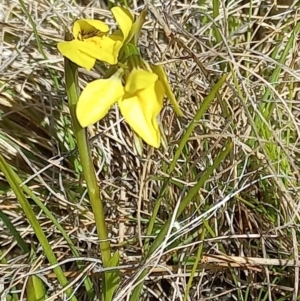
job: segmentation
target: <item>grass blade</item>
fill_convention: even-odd
[[[1,210],[0,211],[0,219],[2,219],[4,223],[10,232],[11,234],[17,242],[19,247],[21,248],[24,253],[28,253],[30,251],[27,244],[26,243],[20,235],[16,228],[14,226],[9,219],[5,213]]]
[[[0,168],[4,174],[11,188],[14,192],[21,206],[39,241],[50,264],[53,265],[57,264],[58,262],[46,237],[29,203],[22,190],[18,184],[21,180],[18,176],[6,162],[0,153]],[[53,270],[61,286],[64,287],[68,285],[68,281],[65,276],[60,266],[56,266]],[[65,292],[71,301],[77,301],[77,299],[72,293],[72,289],[68,288]]]

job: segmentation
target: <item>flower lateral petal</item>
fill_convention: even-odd
[[[154,86],[155,90],[156,98],[160,108],[158,112],[157,111],[157,116],[161,110],[163,106],[163,101],[165,93],[165,90],[163,85],[159,80],[155,82],[155,88]]]
[[[84,43],[82,42],[77,40],[74,40],[66,42],[61,42],[57,44],[57,47],[61,54],[79,66],[83,67],[88,70],[92,69],[96,61],[97,60],[93,57],[92,57],[86,53],[84,53],[79,50],[81,47],[80,43]]]
[[[74,22],[72,29],[72,31],[74,39],[81,39],[81,28],[79,23],[78,20]]]
[[[119,101],[123,97],[124,93],[124,88],[120,79],[116,77],[112,77],[108,79],[102,79],[96,80],[88,84],[82,92],[79,98],[76,109],[76,113],[78,121],[82,127],[86,127],[90,125],[95,123],[100,120],[106,115],[113,104]]]

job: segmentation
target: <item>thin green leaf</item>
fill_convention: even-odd
[[[217,169],[227,156],[230,152],[233,146],[233,142],[228,142],[225,148],[214,161],[212,166],[208,167],[194,187],[190,189],[186,196],[182,201],[177,212],[176,217],[177,218],[182,214],[186,207],[190,202],[195,195],[198,194],[199,189],[202,188],[205,183],[213,173]],[[169,229],[171,222],[172,216],[171,216],[164,225],[160,232],[153,242],[148,251],[145,258],[149,258],[150,255],[154,253],[154,252],[162,243]],[[143,281],[137,286],[135,288],[131,296],[130,301],[134,301],[139,300],[139,296],[143,285]],[[147,275],[148,269],[145,269],[141,274],[138,280],[143,279]]]
[[[23,185],[21,186],[22,183],[17,180],[17,182],[22,188],[25,193],[36,203],[39,208],[43,210],[44,214],[49,218],[60,232],[68,244],[74,257],[80,257],[80,253],[78,251],[70,238],[67,233],[54,216],[49,210],[43,203],[40,199],[36,197],[34,193],[27,187],[29,186]],[[90,277],[86,277],[84,281],[85,288],[90,299],[93,299],[95,291],[91,280]],[[84,263],[80,261],[76,261],[79,270],[83,270],[85,266]]]
[[[182,153],[182,151],[187,142],[191,135],[194,130],[195,127],[212,102],[216,96],[217,93],[224,83],[226,79],[227,75],[223,75],[220,79],[214,86],[209,94],[204,100],[193,119],[190,123],[184,134],[180,140],[180,142],[173,159],[169,169],[169,174],[171,174],[175,168],[176,165],[178,160]]]
[[[202,257],[203,249],[203,243],[200,243],[198,248],[196,256],[192,269],[188,282],[186,288],[184,297],[184,301],[188,300],[189,293],[190,289],[191,289],[195,274],[197,270],[198,265],[200,262]],[[204,226],[199,240],[202,241],[205,239],[206,235],[206,229]]]
[[[46,291],[45,286],[43,282],[39,277],[35,275],[31,275],[28,280],[26,288],[27,301],[44,301],[46,298]]]
[[[116,251],[110,260],[109,263],[108,267],[116,267],[116,270],[109,272],[106,273],[105,282],[104,299],[105,301],[109,301],[113,300],[113,296],[115,291],[119,285],[120,281],[120,273],[118,269],[117,268],[119,265],[119,253],[120,252]]]
[[[18,245],[23,251],[24,253],[28,253],[29,251],[28,245],[26,243],[20,235],[16,228],[14,226],[9,219],[5,213],[0,209],[0,219],[2,219],[4,223],[16,241]]]
[[[223,75],[220,79],[215,85],[210,93],[204,100],[193,119],[190,123],[184,134],[181,138],[177,149],[175,153],[171,164],[168,170],[168,174],[171,175],[175,168],[178,160],[182,154],[183,150],[195,127],[206,111],[220,89],[224,83],[226,79],[226,75]],[[168,177],[164,182],[160,194],[157,199],[156,203],[151,216],[147,230],[147,236],[150,236],[152,233],[156,218],[157,214],[159,210],[163,195],[164,195],[168,185],[170,179]],[[145,250],[147,250],[149,246],[149,240],[145,240]]]

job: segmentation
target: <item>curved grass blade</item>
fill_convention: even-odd
[[[177,219],[181,215],[186,207],[198,192],[200,188],[202,188],[205,183],[225,159],[230,152],[233,146],[233,144],[231,141],[227,143],[225,148],[214,161],[212,166],[208,167],[194,187],[190,189],[186,196],[182,201],[177,212],[176,217]],[[144,259],[144,260],[150,257],[161,244],[163,242],[171,224],[172,216],[171,216],[164,225],[160,232],[153,242],[148,251]],[[135,301],[139,300],[139,296],[143,285],[143,281],[137,286],[135,288],[131,296],[130,301]],[[143,279],[147,275],[148,269],[145,269],[141,274],[138,280]]]
[[[227,77],[227,75],[223,75],[220,79],[214,86],[209,94],[204,100],[193,119],[189,125],[181,139],[178,147],[176,151],[168,172],[171,174],[175,168],[176,165],[178,160],[182,153],[183,149],[191,135],[197,123],[202,117],[216,96],[219,90],[223,85]]]
[[[1,210],[0,211],[0,219],[2,219],[2,220],[16,241],[18,245],[22,250],[25,253],[29,253],[30,250],[29,250],[28,246],[12,223],[11,222],[5,213]]]
[[[14,192],[18,201],[20,204],[32,228],[42,247],[46,257],[51,265],[54,265],[58,263],[57,259],[48,241],[46,236],[43,231],[27,199],[18,183],[22,180],[18,176],[13,170],[6,162],[0,153],[0,169],[3,173],[9,184],[11,188]],[[65,276],[60,266],[56,266],[53,270],[61,286],[64,287],[68,285],[68,281]],[[65,292],[68,297],[72,301],[77,301],[77,298],[74,296],[71,288],[67,288]]]
[[[80,253],[78,251],[70,238],[67,233],[54,216],[44,204],[35,195],[28,187],[29,186],[23,185],[21,186],[21,182],[17,181],[17,182],[21,187],[25,193],[34,201],[39,208],[43,210],[44,214],[49,218],[60,232],[61,234],[68,244],[74,257],[80,257]],[[92,300],[94,296],[95,292],[92,282],[90,278],[91,277],[86,277],[84,281],[84,284],[88,297]],[[80,261],[76,261],[79,270],[85,269],[84,268],[84,263]]]
[[[193,281],[195,273],[196,273],[198,265],[200,262],[202,257],[203,249],[203,244],[201,243],[198,248],[194,264],[193,265],[191,273],[187,284],[183,301],[187,301],[188,299],[189,292],[192,286]],[[203,241],[206,235],[206,231],[207,231],[205,227],[203,227],[203,230],[199,239],[201,241]]]
[[[184,148],[196,125],[208,108],[213,100],[216,96],[219,90],[225,82],[227,76],[223,75],[217,83],[215,84],[210,93],[204,100],[193,119],[190,123],[184,134],[180,140],[179,145],[175,153],[171,164],[168,170],[168,174],[171,175],[175,168],[178,160],[182,154]],[[165,194],[170,179],[168,177],[164,182],[161,190],[152,213],[147,230],[146,236],[150,236],[152,233],[156,218],[157,214],[159,210],[163,195]],[[147,250],[149,246],[149,240],[145,240],[145,250]]]

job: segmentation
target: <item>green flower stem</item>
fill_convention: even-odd
[[[46,257],[51,265],[56,265],[58,262],[52,249],[37,219],[35,214],[30,205],[25,195],[20,187],[18,183],[21,181],[19,177],[0,154],[0,169],[3,173],[9,184],[11,188],[14,192],[18,201],[22,208],[31,226],[42,247]],[[68,285],[68,281],[65,276],[60,266],[56,266],[53,270],[61,286],[64,287]],[[72,289],[68,288],[65,292],[68,297],[72,301],[77,301],[77,299],[72,293]]]
[[[74,134],[77,141],[78,150],[83,172],[84,178],[86,182],[91,205],[94,214],[97,231],[100,242],[100,248],[104,267],[108,266],[111,256],[110,242],[108,239],[108,235],[106,225],[103,204],[100,195],[100,190],[97,181],[92,159],[86,131],[87,130],[81,127],[77,120],[76,113],[76,107],[79,97],[78,74],[77,65],[65,58],[65,76],[68,99],[73,126]]]

